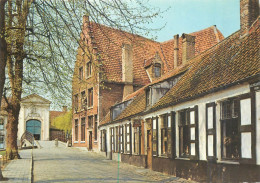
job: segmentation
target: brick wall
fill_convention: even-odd
[[[115,104],[117,102],[121,102],[122,100],[123,95],[123,91],[124,85],[108,83],[107,83],[105,84],[104,85],[104,89],[100,89],[100,104],[99,102],[100,107],[99,110],[100,120],[102,120],[108,112],[109,111],[111,106]]]

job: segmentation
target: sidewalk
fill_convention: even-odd
[[[31,149],[26,149],[28,150],[22,150],[19,152],[21,159],[12,160],[5,168],[3,171],[2,169],[2,171],[4,178],[8,178],[8,182],[7,180],[6,182],[20,183],[18,182],[31,182]]]

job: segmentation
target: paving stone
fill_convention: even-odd
[[[4,177],[9,179],[6,182],[18,183],[23,182],[29,182],[31,181],[30,177],[31,165],[31,150],[22,150],[19,152],[21,159],[12,160],[4,169],[2,172]]]
[[[177,182],[190,183],[193,181],[190,181],[165,174],[157,172],[147,169],[141,168],[124,163],[120,162],[112,161],[106,161],[104,157],[96,153],[91,152],[87,152],[77,148],[67,148],[64,146],[55,147],[47,143],[48,144],[43,145],[43,148],[34,150],[34,181],[37,183],[70,182],[77,182],[81,183],[86,182],[124,182],[128,183],[139,182],[166,182],[164,183]]]

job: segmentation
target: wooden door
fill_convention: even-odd
[[[92,131],[90,131],[89,134],[89,150],[92,150]]]
[[[147,168],[152,169],[152,141],[151,130],[147,130]]]

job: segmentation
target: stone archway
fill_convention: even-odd
[[[34,135],[35,140],[40,140],[41,138],[41,122],[39,120],[31,119],[33,120],[28,120],[26,123],[26,130]]]

